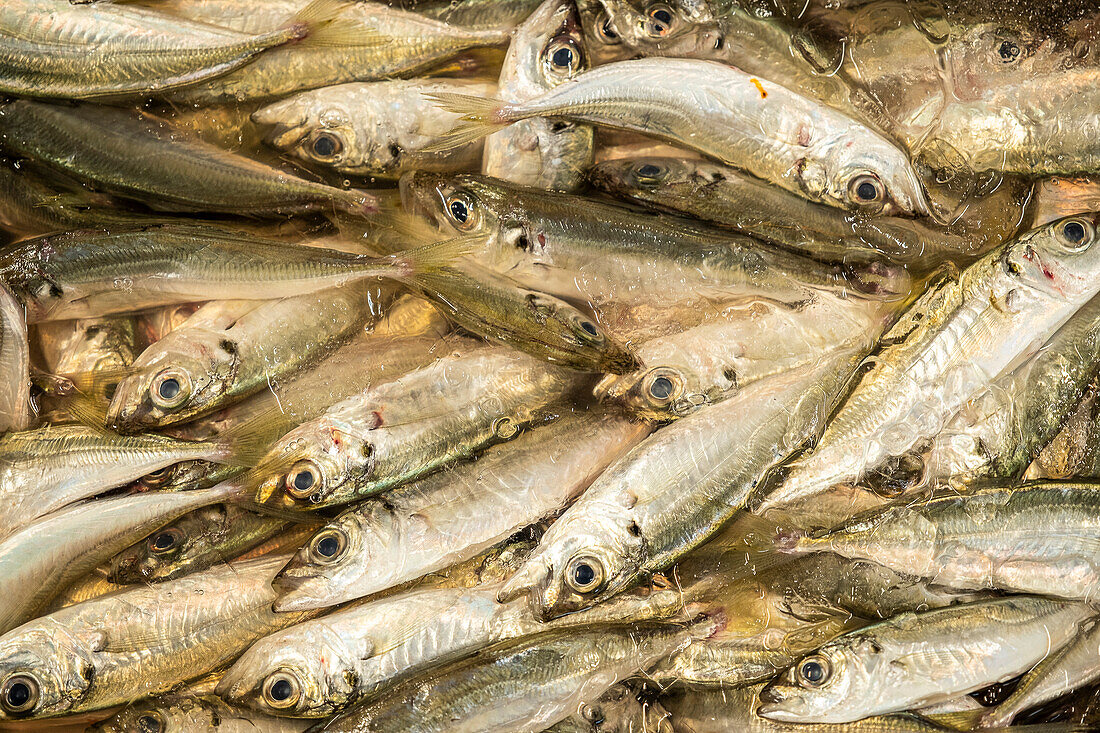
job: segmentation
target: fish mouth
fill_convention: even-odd
[[[265,135],[265,141],[272,146],[285,150],[295,146],[307,137],[310,131],[307,118],[303,115],[298,115],[288,120],[285,111],[288,107],[284,101],[267,106],[253,112],[250,118],[253,123],[271,128]]]
[[[271,608],[277,613],[299,612],[327,608],[336,604],[314,597],[306,591],[311,583],[312,578],[295,574],[286,574],[286,569],[273,579],[272,587],[278,595]]]

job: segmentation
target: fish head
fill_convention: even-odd
[[[631,585],[641,577],[640,564],[644,553],[640,533],[633,521],[621,511],[621,507],[601,503],[571,515],[565,515],[555,523],[543,538],[537,550],[501,588],[497,600],[504,603],[527,594],[534,614],[544,621],[591,607]]]
[[[108,577],[112,582],[122,584],[143,583],[158,579],[167,579],[181,556],[193,554],[195,546],[209,542],[213,534],[225,528],[227,511],[225,505],[213,505],[201,508],[162,528],[115,556],[111,563]]]
[[[122,432],[139,432],[179,423],[214,408],[235,380],[239,365],[239,356],[235,343],[222,333],[188,329],[187,338],[172,338],[172,334],[165,338],[172,341],[143,354],[130,368],[130,375],[119,382],[113,393],[107,415],[107,426]]]
[[[1097,284],[1100,280],[1100,248],[1097,244],[1100,214],[1094,212],[1064,217],[1037,228],[1018,238],[1003,251],[1002,266],[1009,276],[1021,283],[1059,299],[1081,304],[1097,292]]]
[[[371,573],[377,563],[382,563],[386,558],[372,557],[375,553],[373,544],[369,544],[360,513],[353,510],[341,515],[314,534],[273,581],[273,586],[279,596],[273,607],[280,613],[328,607],[344,600],[342,593],[345,587],[358,584],[365,568]],[[377,572],[385,572],[386,568],[378,567]]]
[[[715,179],[709,168],[720,169],[720,166],[688,159],[654,156],[636,158],[623,158],[603,161],[594,166],[588,175],[591,182],[597,187],[619,195],[647,197],[655,192],[686,185],[704,187]]]
[[[504,72],[509,78],[507,85],[514,94],[535,96],[573,78],[588,68],[588,58],[585,51],[579,16],[574,0],[545,0],[516,30],[504,64]]]
[[[47,617],[6,635],[0,645],[0,720],[15,720],[64,714],[86,696],[95,679],[94,653],[98,640],[87,643],[76,638],[61,625],[53,622]]]
[[[358,691],[357,657],[340,636],[322,621],[295,628],[293,640],[278,633],[258,641],[239,658],[220,680],[216,689],[218,696],[230,703],[275,716],[324,716],[338,711],[351,701]]]
[[[762,702],[757,714],[769,719],[784,722],[844,722],[864,717],[856,710],[868,694],[876,694],[883,681],[872,678],[880,650],[872,639],[857,633],[839,638],[800,660],[783,675],[764,688],[760,697]],[[853,709],[857,711],[855,717],[851,717]]]
[[[849,141],[842,138],[837,145],[828,145],[824,151],[825,159],[820,167],[811,163],[801,163],[796,167],[803,189],[813,198],[821,198],[839,207],[870,216],[889,215],[927,216],[932,213],[925,190],[908,156],[897,147],[885,139],[868,136],[866,142],[858,146],[848,146]]]
[[[356,108],[356,97],[343,94],[333,94],[322,90],[300,94],[259,109],[251,117],[255,123],[270,127],[265,138],[268,144],[306,163],[366,175],[383,172],[393,167],[396,158],[388,149],[378,150],[380,146],[358,134],[357,129],[368,129],[374,124],[372,119],[363,120],[362,116],[369,113],[369,107]]]
[[[88,733],[171,733],[175,731],[214,730],[220,723],[221,716],[214,702],[198,697],[184,694],[160,696],[130,704],[112,716],[87,728]]]
[[[248,493],[254,492],[255,502],[291,511],[310,510],[335,503],[333,495],[340,488],[370,476],[375,466],[374,445],[369,434],[377,423],[354,424],[329,416],[323,416],[298,427],[280,439],[245,477]]]
[[[489,236],[498,231],[501,223],[500,213],[507,210],[503,195],[493,186],[477,176],[416,171],[404,175],[400,182],[401,201],[405,210],[435,223],[446,236]]]
[[[593,365],[600,371],[612,374],[626,374],[636,369],[639,365],[637,358],[629,348],[615,340],[598,324],[596,320],[560,298],[536,291],[526,291],[526,303],[534,319],[542,328],[540,338],[554,351],[580,357],[580,361],[574,362],[578,367]],[[570,363],[572,356],[553,357],[565,363]]]
[[[643,51],[649,55],[668,56],[687,51],[714,47],[717,30],[713,25],[713,17],[704,3],[693,0],[600,0],[600,4],[614,32],[621,38],[623,43],[636,51]]]
[[[598,398],[618,401],[636,414],[652,420],[665,421],[687,414],[700,406],[685,398],[688,379],[682,370],[673,365],[663,365],[622,375],[609,374],[596,385],[594,392]]]

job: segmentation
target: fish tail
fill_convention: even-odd
[[[473,142],[491,134],[497,130],[523,118],[517,115],[508,104],[499,99],[472,95],[453,93],[425,94],[425,97],[447,111],[460,115],[460,121],[449,131],[424,148],[425,152],[443,152]]]
[[[267,454],[272,444],[286,432],[292,424],[276,403],[249,419],[224,431],[217,440],[219,448],[216,461],[226,465],[249,468],[256,466]]]
[[[313,0],[276,32],[283,38],[283,44],[306,43],[315,46],[338,46],[369,45],[382,42],[376,31],[340,17],[345,10],[353,5],[349,0]]]

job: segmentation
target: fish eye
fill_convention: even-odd
[[[37,681],[28,674],[17,674],[8,678],[0,688],[0,706],[7,712],[13,714],[25,713],[30,711],[36,706],[39,696],[39,686]]]
[[[596,21],[596,31],[601,41],[607,45],[616,45],[621,43],[621,38],[614,29],[611,23],[611,18],[605,10]]]
[[[1084,250],[1090,245],[1095,237],[1095,230],[1091,222],[1085,219],[1075,218],[1061,223],[1056,230],[1059,239],[1072,250]]]
[[[297,702],[300,696],[300,684],[295,676],[285,671],[277,671],[268,676],[264,683],[262,695],[265,703],[274,708],[283,709],[293,707]]]
[[[576,592],[582,594],[589,594],[595,592],[602,586],[604,579],[604,571],[602,563],[596,558],[589,556],[580,556],[572,560],[567,567],[565,578],[567,585]]]
[[[883,204],[886,198],[885,188],[880,180],[872,174],[862,174],[852,178],[849,183],[848,192],[850,202],[862,207],[870,207]]]
[[[175,470],[175,466],[170,466],[163,469],[149,473],[142,477],[141,481],[146,487],[153,488],[159,487],[167,483],[173,477]]]
[[[339,154],[343,149],[342,141],[334,134],[330,132],[321,132],[316,134],[311,143],[311,149],[314,155],[319,158],[331,158]]]
[[[664,166],[649,162],[638,164],[634,169],[634,176],[637,182],[643,184],[655,184],[666,175],[667,170]]]
[[[151,536],[148,543],[149,549],[153,554],[162,555],[177,549],[183,539],[183,532],[177,528],[173,527],[163,530]]]
[[[647,12],[647,19],[644,24],[645,33],[653,38],[663,38],[668,36],[671,31],[674,20],[674,16],[671,10],[667,5],[659,4],[650,7]]]
[[[155,376],[150,387],[150,398],[155,405],[164,409],[172,409],[180,406],[190,397],[191,387],[190,379],[186,373],[174,368],[170,368],[162,371]]]
[[[1005,64],[1009,64],[1013,63],[1019,59],[1021,52],[1020,48],[1017,44],[1010,40],[1002,40],[997,49],[997,54],[1001,62]]]
[[[547,47],[545,57],[545,64],[549,72],[555,76],[563,78],[568,78],[580,71],[584,62],[583,54],[573,41],[568,38],[553,40]]]
[[[814,656],[806,659],[799,665],[797,675],[802,684],[812,687],[819,687],[827,682],[831,672],[830,666],[828,660],[821,656]]]
[[[166,725],[161,715],[156,712],[148,712],[142,714],[136,721],[137,729],[139,733],[163,733],[166,729]]]
[[[653,403],[659,406],[664,406],[670,403],[678,394],[682,386],[682,380],[674,373],[668,370],[656,370],[648,375],[643,386],[644,393]]]
[[[323,563],[329,563],[338,559],[343,553],[347,546],[347,537],[342,531],[335,529],[326,529],[317,534],[310,543],[309,553],[316,562]]]
[[[446,210],[454,224],[460,229],[472,229],[477,223],[476,209],[472,198],[464,193],[454,193],[445,200]]]
[[[604,338],[596,324],[588,318],[582,315],[577,315],[574,319],[575,327],[580,338],[585,341],[593,343],[602,343]]]
[[[605,719],[601,709],[596,706],[586,704],[582,706],[581,715],[585,720],[593,725],[600,725]]]
[[[306,460],[297,463],[292,467],[285,480],[285,491],[295,499],[305,499],[310,498],[319,492],[323,485],[323,474],[319,466],[312,461]]]

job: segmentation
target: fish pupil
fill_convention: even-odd
[[[671,24],[672,20],[671,12],[662,9],[654,12],[652,16],[655,20],[667,26]]]
[[[1078,222],[1069,222],[1063,226],[1063,233],[1067,240],[1075,244],[1079,243],[1085,239],[1085,231],[1083,226]]]
[[[824,669],[818,662],[806,662],[802,668],[802,673],[805,679],[812,683],[817,683],[823,680],[824,674]]]
[[[324,537],[317,543],[317,550],[322,556],[331,558],[336,555],[339,549],[339,541],[334,537]]]
[[[595,325],[588,321],[582,321],[580,324],[583,330],[592,336],[596,336],[598,333]]]
[[[659,377],[653,381],[650,387],[650,394],[657,399],[666,399],[671,395],[673,386],[671,381],[666,377]]]
[[[179,381],[173,378],[163,380],[158,388],[158,392],[161,398],[167,400],[171,400],[178,396],[181,390]]]
[[[1018,57],[1020,52],[1019,48],[1015,43],[1006,40],[1001,43],[998,48],[998,54],[1005,63],[1009,63],[1013,61]]]
[[[8,688],[7,697],[7,701],[12,708],[19,708],[25,705],[30,699],[31,695],[31,691],[28,685],[22,682],[15,682]]]
[[[292,693],[292,687],[289,681],[285,680],[277,680],[271,687],[270,695],[273,699],[280,702],[289,699]]]
[[[469,214],[467,206],[462,201],[455,200],[450,203],[449,208],[451,214],[459,222],[464,223],[468,220]]]
[[[138,730],[142,733],[159,733],[162,729],[160,720],[151,715],[142,715],[137,721]]]
[[[302,491],[310,489],[314,483],[314,478],[311,472],[307,471],[301,471],[295,475],[292,481],[295,489]]]
[[[574,579],[579,586],[586,586],[592,583],[595,578],[595,571],[590,565],[583,563],[576,565],[574,572]]]
[[[862,200],[867,201],[871,201],[877,198],[877,190],[873,183],[867,182],[863,182],[858,185],[857,190],[857,196]]]
[[[567,48],[560,48],[553,53],[552,58],[552,63],[556,66],[563,67],[567,67],[571,66],[573,59],[573,53],[571,49]]]
[[[638,170],[638,175],[648,178],[652,178],[656,177],[660,174],[661,170],[659,167],[653,164],[643,164]]]
[[[327,157],[333,155],[336,151],[336,141],[330,136],[326,135],[322,135],[315,140],[314,145],[314,152],[319,155]]]
[[[164,550],[168,549],[174,545],[174,538],[169,532],[165,532],[158,535],[154,538],[153,545],[154,549],[159,550]]]

